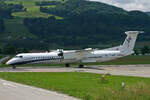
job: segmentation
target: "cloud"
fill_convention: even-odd
[[[130,3],[134,3],[136,1],[134,0],[113,0],[117,3],[124,4]]]
[[[113,5],[119,7],[124,8],[124,9],[129,11],[132,10],[137,10],[146,11],[150,11],[150,6],[149,6],[150,4],[150,0],[90,0],[92,1],[96,1],[105,3]]]

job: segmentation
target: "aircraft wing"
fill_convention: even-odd
[[[110,47],[112,48],[102,49],[103,50],[113,50],[116,51],[114,50],[119,51],[121,48],[121,44],[120,46]]]
[[[77,53],[81,53],[85,54],[86,53],[90,53],[96,49],[88,48],[87,49],[79,50],[74,51]]]

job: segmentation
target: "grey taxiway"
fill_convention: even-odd
[[[91,73],[106,74],[118,75],[131,76],[146,77],[150,77],[150,65],[148,64],[144,65],[108,65],[92,66],[88,66],[84,68],[63,68],[59,66],[58,67],[54,66],[56,67],[41,67],[43,66],[39,67],[17,67],[16,69],[8,68],[0,68],[0,72],[87,72]]]
[[[8,81],[7,81],[0,79],[0,100],[80,100],[66,95],[65,94],[61,94],[56,92],[46,90],[34,87],[29,86],[16,83]]]

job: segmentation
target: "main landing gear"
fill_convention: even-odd
[[[79,64],[78,68],[84,68],[84,65],[83,64]],[[66,65],[65,63],[65,67],[70,67],[70,64],[67,63]]]
[[[16,69],[16,66],[13,65],[12,68],[15,69]]]
[[[79,68],[84,68],[84,66],[85,65],[81,64],[80,63]]]

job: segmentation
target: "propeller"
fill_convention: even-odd
[[[57,49],[58,53],[59,51],[58,56],[63,56],[64,52],[63,54],[63,49]]]

